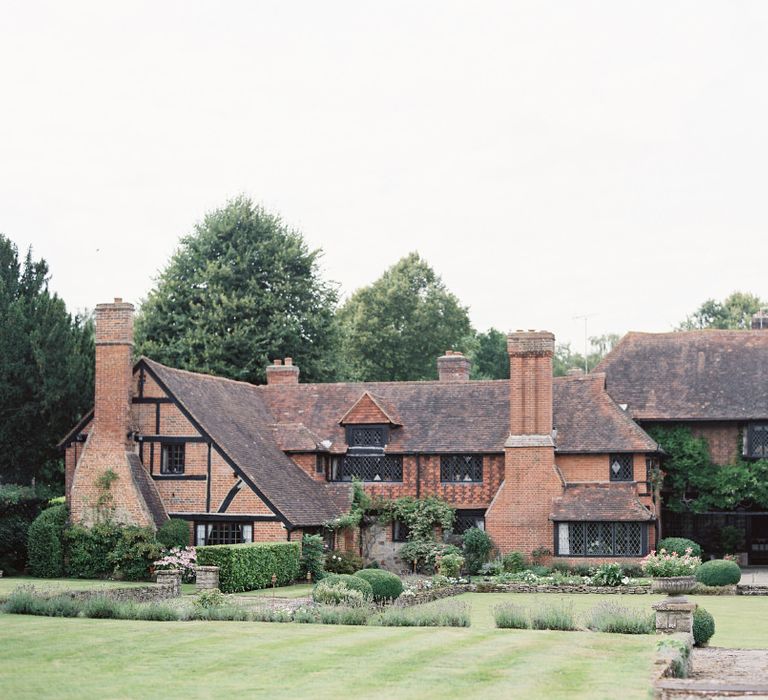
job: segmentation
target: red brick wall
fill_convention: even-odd
[[[739,440],[740,427],[738,423],[732,422],[708,422],[690,424],[691,431],[694,436],[705,438],[709,447],[710,456],[715,463],[720,465],[733,464],[741,454],[742,446]]]
[[[501,552],[520,551],[529,554],[536,548],[545,547],[551,550],[553,545],[553,525],[549,519],[552,499],[562,494],[562,484],[555,470],[553,449],[545,447],[514,447],[506,450],[506,475],[504,483],[486,514],[486,529]]]

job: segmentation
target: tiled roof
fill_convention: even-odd
[[[550,518],[554,521],[650,521],[656,518],[638,499],[634,483],[611,483],[609,484],[568,484],[562,496],[554,498]]]
[[[409,382],[275,385],[258,387],[276,421],[301,421],[318,436],[332,441],[331,452],[346,452],[344,428],[337,421],[366,391],[380,398],[396,410],[402,427],[391,429],[388,452],[502,452],[509,433],[509,384],[505,381],[472,381],[459,383],[434,381],[430,382]],[[557,429],[556,451],[578,453],[591,452],[656,451],[657,444],[625,414],[602,389],[603,378],[597,375],[582,377],[563,377],[554,379],[554,424]]]
[[[135,484],[142,496],[152,517],[156,527],[161,527],[168,519],[167,511],[154,483],[144,467],[142,465],[138,455],[128,452],[127,457],[133,479]]]
[[[340,515],[344,510],[338,506],[344,498],[337,491],[315,481],[288,458],[278,446],[273,433],[274,419],[264,404],[258,387],[245,383],[169,368],[147,359],[142,358],[148,369],[171,392],[187,411],[268,502],[275,509],[295,527],[319,525]]]
[[[768,418],[768,331],[703,330],[699,331],[664,333],[628,333],[595,370],[606,374],[606,389],[617,402],[628,404],[628,412],[637,420],[743,420]]]
[[[658,445],[613,400],[604,389],[605,375],[598,373],[582,376],[558,378],[554,384],[555,424],[557,431],[556,447],[558,452],[618,452],[622,451],[653,452],[659,449]]]

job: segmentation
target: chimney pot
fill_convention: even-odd
[[[282,359],[275,358],[273,361],[274,366],[281,366],[282,364]]]
[[[300,371],[298,367],[294,365],[291,357],[286,357],[284,363],[279,359],[275,359],[273,364],[266,367],[266,377],[268,385],[279,384],[298,384]]]
[[[470,377],[470,368],[471,364],[468,358],[464,357],[460,351],[447,350],[445,354],[437,359],[439,381],[444,382],[454,382],[469,381]]]
[[[114,303],[118,304],[123,302],[121,301],[123,301],[121,297],[115,297],[114,299]]]
[[[293,365],[293,361],[292,357],[286,357],[284,361],[284,364],[287,366],[291,366]]]

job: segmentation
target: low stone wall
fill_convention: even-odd
[[[394,601],[393,605],[397,607],[407,607],[422,604],[449,597],[476,591],[476,586],[471,584],[456,585],[424,590],[418,592],[413,596],[401,596]]]
[[[652,678],[656,698],[666,697],[661,694],[660,681],[671,678],[685,678],[692,672],[692,660],[693,638],[691,634],[681,633],[667,635],[663,644],[657,649]]]
[[[621,594],[642,595],[651,593],[651,586],[619,586],[613,587],[581,585],[541,585],[518,583],[508,583],[480,582],[476,584],[476,592],[485,593],[511,592],[516,593],[575,593],[606,594]]]
[[[768,595],[768,586],[764,585],[738,584],[736,587],[736,595],[753,596],[764,596]]]
[[[50,590],[40,592],[49,595],[65,595],[75,600],[83,601],[99,597],[103,597],[118,601],[131,601],[139,603],[161,601],[176,597],[173,585],[149,584],[145,586],[118,588],[109,588],[86,590]]]

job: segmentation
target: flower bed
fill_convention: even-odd
[[[408,607],[425,603],[469,592],[474,592],[476,588],[474,585],[467,583],[456,584],[435,588],[423,589],[406,596],[405,592],[392,604],[397,607]]]
[[[638,595],[651,593],[651,584],[611,586],[595,586],[587,584],[531,584],[519,582],[502,583],[491,581],[482,581],[473,586],[475,591],[481,593],[513,592],[518,593],[567,593],[624,594]]]

